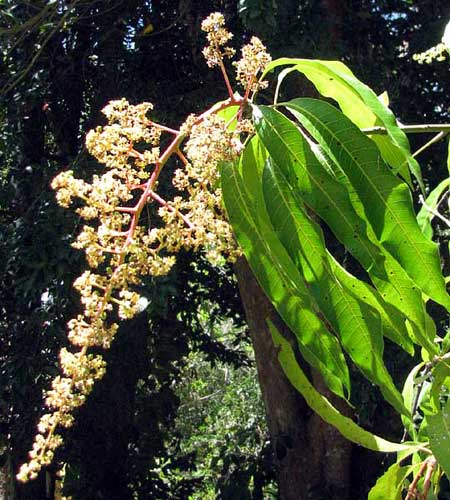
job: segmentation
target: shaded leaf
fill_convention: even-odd
[[[386,452],[413,451],[420,448],[420,444],[410,443],[395,443],[384,439],[367,431],[358,425],[349,418],[341,414],[330,402],[326,397],[319,393],[309,381],[296,360],[295,354],[290,344],[279,332],[270,321],[268,322],[275,346],[279,349],[278,358],[285,374],[294,387],[300,392],[310,407],[325,421],[336,428],[345,437],[351,441],[372,450]]]
[[[258,194],[261,190],[261,177],[257,175],[261,163],[264,159],[258,152],[258,140],[253,140],[247,147],[238,165],[227,164],[223,166],[222,177],[223,197],[227,212],[239,243],[257,279],[285,322],[298,338],[300,349],[306,360],[320,371],[331,390],[344,398],[344,389],[349,393],[350,383],[347,366],[337,339],[328,330],[317,314],[318,308],[306,288],[303,279],[278,239],[271,226],[264,206],[261,206]],[[243,180],[244,171],[247,183]]]
[[[351,358],[369,380],[379,386],[386,400],[400,413],[410,415],[403,403],[403,400],[383,362],[383,334],[381,314],[387,315],[382,309],[381,303],[374,302],[370,305],[352,292],[352,286],[357,279],[346,273],[327,251],[322,232],[319,226],[311,220],[305,212],[301,201],[288,184],[270,158],[266,163],[263,178],[264,195],[270,219],[279,239],[306,280],[308,288],[320,308],[320,312],[331,325],[339,337],[342,345]]]

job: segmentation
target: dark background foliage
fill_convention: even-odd
[[[81,221],[57,206],[48,184],[58,171],[70,167],[80,176],[89,176],[100,167],[85,152],[83,139],[88,129],[104,121],[99,111],[111,99],[125,97],[131,102],[152,101],[157,119],[175,127],[191,112],[197,112],[226,95],[219,74],[206,68],[201,52],[204,42],[199,22],[216,9],[226,14],[237,48],[255,32],[265,41],[273,57],[290,56],[344,60],[359,77],[378,92],[388,89],[392,107],[404,123],[449,121],[448,73],[447,64],[417,65],[411,57],[437,43],[450,16],[448,0],[303,0],[131,0],[3,1],[0,5],[0,222],[0,379],[1,401],[0,445],[4,470],[14,471],[26,455],[42,405],[42,391],[57,372],[57,353],[65,341],[65,323],[79,307],[70,284],[85,266],[84,258],[69,246]],[[151,302],[146,312],[121,327],[118,338],[107,357],[109,371],[77,418],[77,425],[66,435],[66,445],[58,458],[68,463],[66,489],[76,500],[108,498],[187,498],[202,479],[194,474],[170,476],[168,470],[196,471],[195,456],[182,454],[174,427],[179,400],[174,388],[189,352],[203,352],[210,362],[241,366],[251,363],[241,307],[232,271],[213,269],[196,256],[182,254],[173,272],[165,279],[149,280],[142,292]],[[272,481],[268,449],[262,445],[258,456],[237,456],[230,442],[223,449],[223,473],[217,485],[217,498],[262,498],[260,483]],[[231,343],[215,338],[198,313],[207,301],[210,305],[209,325],[232,317],[237,331]],[[424,159],[423,166],[429,188],[446,175],[442,145]],[[29,486],[12,485],[14,499],[45,499],[45,476]],[[366,401],[366,423],[374,425],[384,419],[377,401]],[[286,95],[310,91],[306,83],[297,79],[288,83]],[[236,480],[236,463],[239,470],[250,471],[241,482]],[[168,458],[165,475],[153,471]],[[373,474],[358,480],[372,482]]]

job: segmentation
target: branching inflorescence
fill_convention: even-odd
[[[131,106],[125,99],[110,102],[103,110],[109,125],[91,130],[86,137],[87,150],[108,169],[101,175],[94,175],[90,183],[76,178],[70,170],[59,174],[52,182],[59,204],[67,208],[77,203],[76,211],[86,223],[73,246],[85,252],[89,268],[75,281],[74,286],[80,294],[84,312],[68,322],[68,334],[74,352],[62,348],[59,358],[62,374],[53,380],[52,387],[46,394],[46,405],[50,411],[40,419],[29,462],[21,467],[18,478],[24,481],[35,478],[42,467],[53,461],[54,450],[63,443],[58,429],[72,426],[74,410],[83,404],[94,384],[105,372],[105,363],[100,355],[90,353],[91,347],[108,349],[118,328],[118,319],[132,318],[139,309],[139,296],[133,288],[147,275],[157,276],[167,274],[175,262],[175,254],[181,249],[203,250],[210,261],[216,263],[225,260],[234,261],[239,253],[223,209],[219,179],[219,163],[236,159],[242,150],[242,142],[253,132],[252,123],[242,117],[251,94],[266,86],[257,78],[271,59],[263,45],[255,36],[242,50],[242,59],[236,63],[237,80],[244,88],[244,96],[233,92],[224,64],[224,58],[232,57],[236,51],[227,45],[233,35],[226,30],[223,15],[214,12],[201,24],[209,40],[204,52],[208,67],[220,66],[229,97],[198,116],[190,115],[178,131],[152,121],[148,116],[154,107],[149,102]],[[169,160],[177,160],[181,167],[174,171],[173,184],[180,194],[168,202],[156,192],[159,174]],[[141,223],[141,214],[148,203],[157,204],[160,221],[150,229]],[[160,143],[162,134],[170,137],[168,145],[161,152]],[[232,118],[225,119],[222,110],[233,109]]]

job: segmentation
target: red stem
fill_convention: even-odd
[[[427,461],[427,467],[425,476],[424,480],[423,491],[422,499],[425,500],[427,499],[429,490],[431,485],[431,479],[436,467],[437,463],[435,458],[434,457],[430,457]]]
[[[152,191],[150,193],[150,197],[156,201],[161,205],[165,207],[170,211],[176,213],[190,229],[195,229],[195,226],[191,223],[189,219],[177,209],[169,204],[167,201],[162,198],[156,193]]]
[[[175,135],[179,134],[179,130],[176,130],[165,126],[155,122],[149,121],[149,124],[164,131],[172,134]]]
[[[229,79],[226,69],[223,63],[223,59],[220,52],[220,48],[216,45],[216,51],[219,56],[219,66],[223,76],[228,93],[231,100],[233,100],[234,99],[233,92]]]
[[[430,457],[425,460],[421,465],[408,490],[405,500],[413,500],[417,497],[418,491],[417,489],[418,483],[421,478],[426,472],[425,481],[428,479],[427,489],[426,492],[428,492],[430,485],[431,476],[434,470],[436,463],[435,457]],[[424,484],[424,494],[425,492],[425,482]],[[426,495],[421,499],[426,499]]]
[[[185,165],[189,164],[189,162],[185,156],[182,152],[182,151],[178,149],[176,152],[179,157],[183,163]]]

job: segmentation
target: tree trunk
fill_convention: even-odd
[[[305,401],[290,383],[282,371],[266,320],[270,318],[285,336],[293,339],[293,335],[282,322],[275,310],[255,279],[246,261],[242,257],[234,266],[252,340],[261,390],[265,406],[268,426],[274,454],[280,500],[302,500],[311,499],[344,500],[348,498],[349,488],[351,444],[340,435],[335,429],[324,422],[308,408]],[[319,375],[312,372],[312,379],[317,389],[332,400],[342,410],[345,404],[329,393]]]

